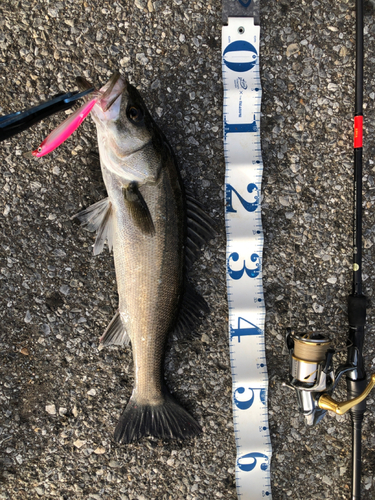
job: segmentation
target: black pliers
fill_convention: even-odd
[[[58,95],[49,101],[45,102],[25,111],[20,111],[0,117],[0,142],[25,130],[34,124],[49,116],[61,111],[71,108],[74,105],[75,101],[87,95],[95,90],[93,87],[80,93],[76,91]]]

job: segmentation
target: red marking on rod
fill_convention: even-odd
[[[354,148],[362,148],[363,144],[363,116],[355,116],[354,119]]]

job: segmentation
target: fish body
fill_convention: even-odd
[[[131,398],[120,419],[115,432],[115,439],[121,443],[127,443],[148,435],[164,438],[188,438],[200,432],[200,426],[171,396],[164,382],[163,371],[165,346],[168,336],[174,331],[190,329],[205,307],[204,301],[188,287],[184,275],[187,262],[192,261],[198,245],[189,227],[189,216],[194,219],[194,233],[198,239],[209,239],[214,234],[208,217],[191,197],[186,198],[171,148],[151,117],[137,90],[120,76],[116,74],[107,85],[111,90],[102,87],[106,97],[96,103],[92,110],[92,115],[97,127],[99,151],[103,177],[109,197],[83,211],[76,216],[88,230],[97,230],[98,234],[94,245],[94,254],[101,253],[105,240],[113,249],[120,308],[100,340],[103,345],[114,344],[121,345],[131,340],[134,364],[135,384]],[[185,254],[190,239],[190,257]]]

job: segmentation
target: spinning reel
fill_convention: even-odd
[[[360,404],[367,396],[375,385],[375,374],[372,375],[370,381],[358,396],[343,402],[336,401],[331,396],[343,374],[350,375],[356,368],[354,363],[339,366],[335,372],[333,366],[333,358],[335,351],[332,346],[332,341],[318,333],[311,333],[304,335],[297,335],[288,330],[286,340],[289,351],[289,374],[290,380],[289,384],[283,384],[296,390],[299,409],[305,418],[306,424],[311,426],[316,424],[323,418],[327,411],[331,411],[337,414],[342,415],[352,408]],[[348,393],[352,392],[348,382]]]

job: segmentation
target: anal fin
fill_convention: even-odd
[[[120,314],[118,310],[117,312],[109,324],[100,340],[100,347],[111,345],[126,345],[130,343],[130,338],[126,331],[124,326],[122,322]]]

